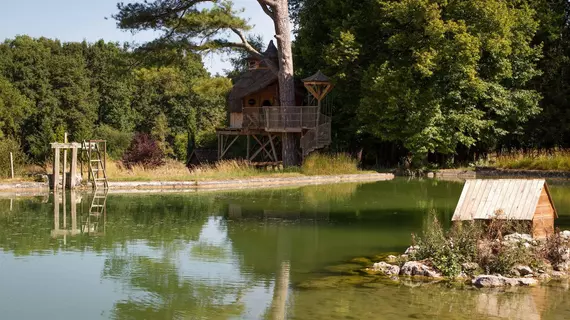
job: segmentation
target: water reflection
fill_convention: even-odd
[[[67,244],[67,237],[81,235],[96,236],[100,236],[104,235],[107,212],[106,206],[107,190],[96,191],[91,194],[81,193],[74,191],[60,193],[56,191],[53,195],[54,228],[50,231],[53,238],[63,238],[64,244]],[[83,204],[85,198],[91,198],[85,200],[90,202],[88,209],[85,209]],[[70,216],[68,217],[67,211],[69,206]],[[68,218],[72,221],[68,227]],[[80,220],[78,228],[78,214]]]
[[[543,319],[568,318],[570,311],[562,302],[570,295],[558,286],[502,293],[490,291],[449,288],[436,285],[413,288],[379,282],[354,285],[354,279],[348,276],[332,289],[301,289],[299,283],[331,275],[327,268],[355,257],[402,250],[409,244],[410,233],[421,230],[427,210],[436,209],[443,218],[450,218],[461,189],[461,184],[440,181],[396,180],[390,182],[260,190],[195,194],[111,194],[98,197],[85,193],[56,194],[47,204],[38,198],[7,200],[0,199],[0,281],[0,308],[3,318],[33,319],[42,318],[75,319],[80,312],[83,319],[333,319],[337,318],[374,319],[418,318],[423,319]],[[42,289],[63,287],[66,291],[66,299]],[[570,193],[570,188],[557,192],[556,197],[567,197]],[[569,211],[557,203],[561,215]]]

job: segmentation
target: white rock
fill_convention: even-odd
[[[419,246],[411,246],[407,248],[404,253],[405,255],[409,255],[415,252],[419,249]]]
[[[440,278],[443,276],[434,269],[420,262],[416,261],[407,261],[402,267],[400,271],[400,275],[411,276],[419,276],[435,278]]]
[[[386,257],[386,261],[390,263],[395,263],[397,261],[397,257],[393,255],[389,255]]]
[[[530,234],[526,234],[514,233],[512,234],[506,235],[504,238],[505,241],[510,242],[516,243],[521,242],[527,242],[532,243],[535,241],[534,240]]]
[[[477,263],[473,262],[467,262],[462,264],[462,269],[466,271],[474,271],[478,269],[479,269],[479,265]]]
[[[491,288],[495,287],[514,286],[533,286],[538,284],[538,280],[531,278],[510,278],[504,277],[500,275],[481,275],[476,277],[476,278],[472,280],[472,284],[478,287],[484,287]]]
[[[389,264],[385,262],[377,262],[373,264],[373,270],[377,272],[379,272],[385,275],[389,275],[390,276],[399,274],[400,270],[399,266]]]

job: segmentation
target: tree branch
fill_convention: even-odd
[[[257,0],[264,12],[272,19],[274,19],[274,14],[271,8],[268,4],[266,4],[264,0]]]
[[[273,7],[277,5],[277,1],[275,0],[259,0],[257,1],[261,4],[267,5],[265,6]]]
[[[233,32],[237,34],[240,38],[242,42],[243,43],[233,43],[227,44],[230,46],[239,47],[243,48],[249,52],[251,54],[261,60],[263,60],[274,73],[277,74],[279,70],[278,66],[271,60],[266,57],[250,45],[245,36],[240,30],[233,28],[231,28]]]
[[[241,31],[235,28],[231,28],[231,30],[239,36],[242,42],[240,47],[241,47],[245,49],[250,53],[260,59],[264,59],[264,56],[252,46],[250,45],[245,36]]]

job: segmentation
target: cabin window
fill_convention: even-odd
[[[248,105],[250,106],[254,106],[256,104],[256,100],[254,99],[249,99],[248,101]]]
[[[272,104],[269,100],[265,100],[262,102],[262,106],[272,106]]]
[[[249,60],[248,62],[248,66],[249,70],[251,70],[258,69],[259,67],[260,61],[254,60]]]

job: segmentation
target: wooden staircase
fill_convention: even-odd
[[[107,143],[104,141],[92,140],[82,142],[84,144],[83,148],[87,153],[89,169],[89,177],[92,182],[93,189],[96,190],[101,187],[106,190],[108,187],[108,181],[105,167],[106,163],[105,158],[106,150],[101,150],[101,143]],[[106,145],[103,147],[106,149]]]
[[[319,125],[312,129],[307,130],[301,138],[300,143],[302,151],[303,157],[305,157],[315,150],[323,148],[331,144],[332,139],[331,134],[331,117],[321,113],[319,117]]]

